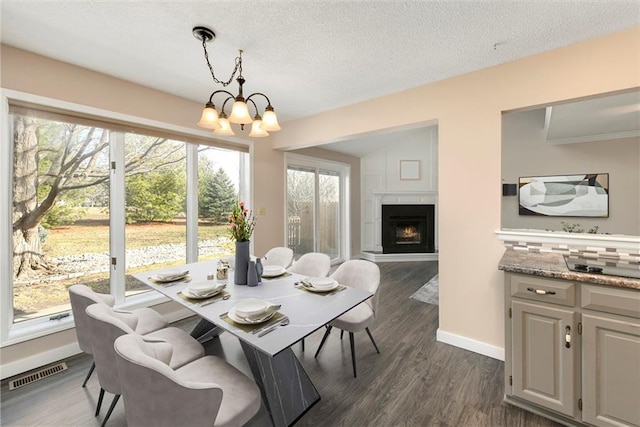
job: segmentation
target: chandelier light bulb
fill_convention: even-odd
[[[213,104],[208,102],[206,106],[203,110],[200,120],[197,124],[200,127],[208,129],[219,129],[220,125],[218,119],[218,114]]]
[[[253,121],[250,115],[249,116],[249,111],[246,103],[240,100],[236,100],[233,105],[231,113],[229,117],[229,121],[236,124],[249,124]]]
[[[227,119],[226,114],[222,111],[219,118],[219,122],[220,128],[213,131],[215,132],[212,133],[219,135],[235,135],[231,127],[230,121]]]
[[[268,106],[265,110],[264,115],[263,113],[261,128],[267,131],[279,131],[281,128],[278,122],[278,120],[275,112],[271,106]]]
[[[269,133],[261,127],[262,121],[259,115],[256,115],[252,124],[251,132],[249,134],[250,137],[265,137],[269,135]]]

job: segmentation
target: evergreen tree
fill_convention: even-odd
[[[215,223],[226,223],[226,217],[231,210],[236,199],[236,190],[232,182],[226,172],[221,167],[216,172],[212,172],[210,161],[206,160],[201,163],[199,170],[199,217],[211,219]]]
[[[185,176],[178,171],[167,169],[163,169],[142,175],[138,174],[127,177],[126,194],[127,211],[126,215],[128,223],[156,221],[168,221],[174,219],[180,212],[184,211],[184,195],[186,191]]]

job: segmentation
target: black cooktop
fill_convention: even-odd
[[[625,265],[599,259],[592,259],[571,255],[564,255],[565,262],[569,270],[593,274],[601,274],[605,275],[627,277],[640,279],[640,266],[636,265]]]

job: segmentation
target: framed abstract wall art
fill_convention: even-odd
[[[587,174],[552,176],[530,177],[519,177],[519,215],[534,215],[568,217],[598,217],[605,218],[609,216],[609,173]]]

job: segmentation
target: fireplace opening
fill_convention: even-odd
[[[401,245],[408,244],[406,245],[416,244],[420,244],[421,240],[421,234],[419,230],[419,223],[415,222],[404,224],[402,223],[396,224],[396,244]]]
[[[382,205],[382,239],[383,253],[431,253],[435,252],[435,236],[434,217],[435,205]]]

